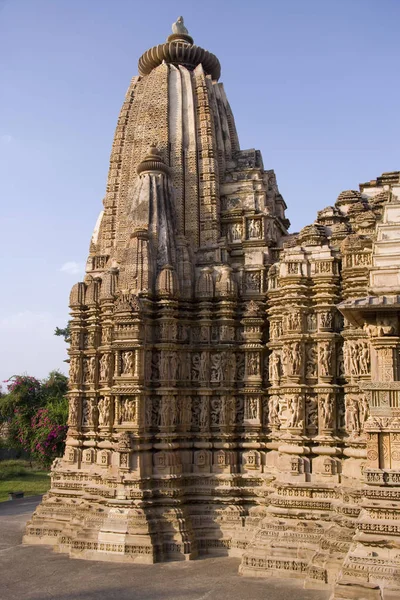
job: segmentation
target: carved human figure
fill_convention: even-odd
[[[178,364],[177,359],[176,352],[170,352],[169,355],[169,376],[168,378],[172,381],[176,381],[177,376]]]
[[[109,396],[105,396],[100,398],[98,405],[99,417],[99,426],[109,426],[111,421],[111,401]]]
[[[69,401],[69,419],[68,421],[70,426],[75,426],[78,424],[79,410],[79,398],[77,397],[71,397]]]
[[[320,402],[320,406],[321,428],[324,429],[332,429],[334,426],[334,400],[332,394],[326,394],[321,398]]]
[[[268,405],[269,421],[269,425],[274,428],[280,428],[279,408],[280,409],[279,399],[279,395],[272,395],[269,399]]]
[[[287,329],[290,330],[295,330],[293,331],[300,329],[301,321],[300,314],[297,312],[290,312],[287,317]]]
[[[261,281],[261,275],[259,271],[250,271],[246,273],[245,280],[245,291],[251,291],[258,292],[260,291]]]
[[[132,351],[126,351],[122,353],[121,357],[122,361],[122,374],[125,375],[132,375],[133,369],[133,356],[134,356]]]
[[[256,397],[248,397],[247,400],[247,404],[246,409],[247,407],[247,413],[246,418],[249,419],[257,419],[258,417],[258,398]]]
[[[249,354],[248,352],[247,370],[247,374],[250,376],[255,376],[259,375],[260,358],[258,352],[250,352]]]
[[[261,222],[257,219],[252,219],[248,220],[248,237],[251,238],[259,238],[261,235]]]
[[[239,223],[232,223],[230,227],[230,239],[233,241],[240,240],[242,236],[242,225]]]
[[[82,417],[82,425],[84,426],[95,427],[97,424],[97,409],[96,402],[95,398],[89,398],[83,400]]]
[[[345,401],[346,407],[346,416],[345,414],[346,430],[349,432],[358,434],[360,430],[360,425],[359,410],[357,400],[351,396],[347,396]]]
[[[280,332],[280,322],[278,321],[271,321],[270,326],[270,336],[271,340],[275,340],[279,338]]]
[[[223,381],[222,358],[221,353],[215,353],[211,355],[211,382],[216,383],[220,383]]]
[[[280,358],[279,354],[277,350],[273,350],[271,354],[270,361],[270,380],[274,382],[278,382],[279,384],[280,376]]]
[[[349,356],[350,362],[350,367],[349,371],[351,375],[358,375],[359,373],[359,350],[357,342],[349,342],[348,345]]]
[[[125,398],[124,402],[123,403],[123,421],[130,422],[135,422],[136,418],[136,401],[133,399],[129,398]]]
[[[311,313],[307,315],[307,327],[308,331],[315,331],[316,329],[317,322],[316,315],[315,313]]]
[[[289,416],[287,422],[287,428],[303,428],[302,401],[302,397],[298,394],[293,395],[289,396],[288,402],[288,406]]]
[[[200,405],[199,422],[199,426],[203,429],[208,427],[209,421],[209,400],[207,396],[203,396],[201,399]]]
[[[306,372],[306,378],[313,378],[317,376],[317,356],[316,349],[314,344],[310,344],[307,348]]]
[[[331,329],[332,325],[333,317],[331,312],[323,312],[321,313],[320,314],[320,320],[321,328],[327,329]]]
[[[288,375],[289,352],[289,350],[287,344],[284,344],[282,348],[281,355],[281,364],[282,376],[285,377]]]
[[[90,357],[86,358],[84,362],[84,381],[87,383],[92,383],[95,381],[96,365],[96,359],[95,355]]]
[[[80,378],[80,361],[79,357],[71,357],[70,362],[70,367],[69,371],[70,377],[70,382],[73,383],[78,383]]]
[[[109,344],[111,341],[112,335],[111,328],[107,327],[102,330],[102,344]]]
[[[100,360],[100,379],[103,381],[108,381],[110,374],[110,356],[107,354],[103,354]]]
[[[321,376],[329,376],[331,373],[332,351],[331,346],[329,342],[322,342],[319,347],[319,371]]]
[[[170,353],[164,350],[162,350],[160,354],[160,380],[162,381],[166,381],[170,379]]]
[[[167,396],[163,396],[161,402],[160,410],[159,415],[159,425],[163,427],[167,427],[170,426],[170,398]]]
[[[146,398],[145,409],[145,420],[146,426],[151,427],[153,423],[153,417],[152,419],[153,413],[153,403],[151,398]]]
[[[88,347],[92,348],[93,347],[97,344],[95,344],[96,340],[96,335],[94,331],[90,331],[88,335]]]
[[[366,396],[364,395],[360,398],[359,403],[359,411],[360,425],[362,428],[364,424],[368,418],[369,414],[369,404]]]
[[[268,240],[275,240],[275,229],[274,222],[270,219],[265,222],[266,230],[266,236]]]
[[[200,379],[200,353],[195,352],[192,356],[192,371],[191,375],[193,383],[194,382],[198,382]]]
[[[309,398],[306,403],[306,427],[309,428],[317,429],[318,425],[318,406],[317,401],[313,398]]]
[[[200,356],[199,371],[199,375],[200,381],[205,382],[209,381],[208,380],[208,353],[207,351],[203,351]]]
[[[227,407],[226,398],[221,396],[220,401],[219,424],[223,426],[228,424],[227,423]]]
[[[368,342],[365,341],[359,344],[359,357],[360,373],[363,374],[368,374],[370,369],[370,357],[369,346]]]
[[[236,423],[236,401],[234,396],[229,396],[226,398],[227,410],[227,424],[230,426],[234,426]]]
[[[72,331],[71,334],[71,348],[78,349],[79,349],[80,345],[80,339],[81,335],[79,331]]]
[[[295,342],[290,345],[288,349],[289,355],[289,362],[291,369],[291,373],[296,376],[300,374],[301,366],[301,350],[299,342]]]

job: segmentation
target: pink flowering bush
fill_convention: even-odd
[[[0,423],[6,423],[8,427],[8,446],[20,452],[26,452],[31,458],[48,467],[54,458],[62,454],[67,429],[68,405],[66,394],[68,386],[68,378],[54,370],[45,380],[41,381],[27,375],[19,376],[14,376],[7,381],[8,393],[0,398]]]
[[[30,453],[32,457],[45,466],[50,466],[51,462],[58,456],[62,455],[64,448],[65,439],[67,430],[67,426],[62,424],[58,424],[52,416],[49,408],[40,408],[31,419],[31,428],[32,430],[30,444]]]

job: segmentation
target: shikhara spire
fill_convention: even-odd
[[[265,170],[259,150],[241,150],[233,116],[224,91],[217,56],[194,44],[180,16],[166,42],[147,50],[139,59],[138,74],[131,82],[117,123],[103,208],[91,240],[85,279],[74,286],[70,295],[71,318],[69,426],[65,455],[53,465],[52,486],[27,527],[26,543],[50,543],[73,556],[93,559],[148,562],[196,557],[199,553],[228,552],[242,557],[242,574],[302,577],[311,585],[332,582],[340,569],[342,576],[397,586],[400,573],[398,518],[400,462],[398,447],[400,408],[399,385],[400,231],[399,172],[388,173],[356,190],[341,192],[335,204],[320,211],[315,222],[297,234],[289,234],[284,202],[272,170]],[[394,541],[382,543],[381,530]],[[339,581],[335,598],[343,598]]]

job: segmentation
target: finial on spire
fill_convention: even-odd
[[[152,143],[147,153],[144,158],[137,167],[137,172],[139,175],[144,172],[162,172],[168,175],[169,171],[168,167],[165,163],[155,143]]]
[[[181,34],[188,35],[188,31],[184,24],[184,21],[183,16],[179,16],[177,20],[177,21],[172,24],[172,33],[175,34]]]

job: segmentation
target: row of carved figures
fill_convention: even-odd
[[[291,311],[283,316],[282,319],[272,318],[270,324],[270,336],[271,340],[279,339],[282,334],[290,332],[315,332],[319,329],[325,331],[335,329],[342,329],[343,320],[340,314],[329,311],[325,311],[303,314],[298,311]]]
[[[219,385],[236,381],[242,381],[246,375],[250,377],[261,377],[261,357],[259,351],[249,351],[245,353],[236,353],[232,351],[214,352],[205,351],[198,352],[163,350],[155,351],[146,351],[145,358],[145,377],[148,382],[168,381],[173,382],[179,381],[208,382]],[[95,355],[84,357],[72,356],[70,360],[70,379],[72,384],[85,383],[95,383],[98,374],[99,381],[108,382],[113,374],[113,356],[109,353],[105,353],[99,357]],[[134,376],[139,352],[129,350],[118,353],[116,363],[117,363],[116,376]]]
[[[298,341],[286,343],[279,349],[272,350],[269,361],[269,379],[273,382],[278,382],[288,376],[301,376],[304,368],[304,373],[307,378],[324,377],[330,377],[334,376],[350,378],[353,376],[366,375],[370,373],[370,353],[368,340],[359,341],[345,341],[343,349],[329,341],[322,341],[317,344],[303,344]]]
[[[176,397],[171,394],[159,397],[145,399],[144,422],[146,426],[170,427],[180,425],[189,427],[193,424],[203,428],[210,426],[233,426],[238,422],[238,418],[259,420],[261,409],[261,399],[257,396],[252,396],[245,399],[232,397],[205,397],[201,400],[186,396]],[[98,399],[92,397],[83,399],[73,396],[70,400],[69,423],[73,428],[80,424],[85,427],[109,426],[113,424],[127,423],[138,424],[139,416],[138,399],[131,397],[121,397],[114,400],[109,396],[103,396]]]
[[[243,334],[244,330],[243,325],[234,324],[196,325],[192,326],[178,323],[174,320],[164,320],[146,334],[146,338],[160,342],[164,341],[190,343],[196,344],[197,343],[205,344],[223,342],[242,342],[244,338]],[[78,331],[74,331],[71,335],[71,348],[74,350],[96,348],[99,344],[96,339],[101,336],[94,331],[82,333]]]
[[[205,396],[199,397],[166,395],[143,399],[144,403],[143,418],[139,418],[139,397],[124,396],[114,399],[110,396],[101,396],[98,400],[94,397],[81,399],[75,396],[70,398],[69,424],[73,427],[107,427],[124,423],[130,423],[136,426],[140,423],[146,427],[169,427],[182,426],[186,428],[195,427],[202,429],[213,427],[231,427],[252,422],[275,430],[284,429],[311,430],[332,432],[338,429],[346,430],[350,435],[359,435],[368,416],[368,402],[365,396],[347,395],[344,406],[337,402],[333,393],[327,392],[315,397],[307,397],[302,394],[272,395],[265,399],[257,395],[241,396]]]
[[[345,430],[352,435],[360,435],[369,414],[368,402],[365,396],[347,395],[344,406],[340,403],[335,402],[335,396],[331,393],[319,394],[319,398],[305,398],[300,393],[287,396],[271,395],[268,401],[268,423],[271,428],[276,430],[282,427],[289,429],[313,429],[323,431]]]
[[[211,383],[220,385],[235,381],[242,381],[246,377],[261,377],[262,359],[260,351],[249,351],[244,354],[232,351],[214,352],[205,351],[199,352],[161,350],[161,351],[146,351],[145,376],[147,381],[186,381]],[[330,341],[323,341],[318,344],[303,344],[298,341],[286,343],[279,349],[272,350],[269,361],[269,380],[275,384],[287,377],[293,376],[300,377],[303,372],[307,378],[339,376],[349,379],[354,376],[367,375],[370,371],[370,353],[368,341],[360,341],[348,340],[344,342],[343,353],[339,347],[335,357],[335,347]],[[98,376],[99,381],[108,382],[113,374],[117,376],[134,376],[137,359],[137,350],[120,351],[116,372],[113,371],[113,359],[111,353],[105,353],[99,357],[95,355],[84,357],[72,356],[70,362],[70,379],[72,384],[82,383],[95,383]]]
[[[70,360],[70,381],[77,384],[81,379],[85,383],[95,383],[97,371],[101,381],[108,381],[112,373],[112,357],[110,353],[105,353],[99,357],[95,355],[81,358],[77,356],[72,356]],[[119,375],[133,376],[136,360],[135,351],[129,350],[120,353],[120,367],[116,374]]]

